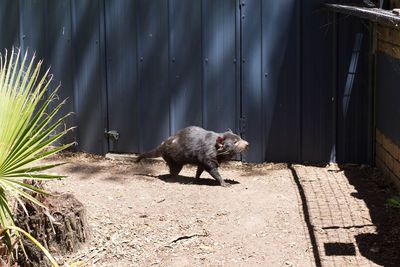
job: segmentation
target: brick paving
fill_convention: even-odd
[[[314,237],[314,255],[316,259],[316,265],[323,266],[380,266],[362,255],[358,246],[356,237],[360,235],[371,234],[376,234],[376,227],[372,222],[369,209],[364,200],[357,197],[358,193],[356,189],[350,182],[344,171],[336,167],[326,168],[322,168],[313,166],[295,165],[293,167],[300,185],[300,190],[304,191],[309,217],[309,230]]]

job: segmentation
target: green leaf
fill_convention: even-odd
[[[387,200],[387,204],[391,206],[396,208],[400,208],[400,196],[396,196],[392,197]]]
[[[26,173],[32,173],[47,170],[56,167],[61,166],[67,164],[64,162],[61,163],[51,164],[46,165],[34,166],[28,168],[22,169],[18,169],[12,172],[8,172],[7,175],[17,174]]]
[[[23,206],[23,198],[38,206],[45,207],[42,203],[32,195],[39,194],[48,194],[43,190],[23,181],[26,179],[45,180],[64,178],[64,175],[44,173],[50,169],[63,164],[64,163],[50,164],[44,164],[39,161],[73,145],[74,143],[65,144],[54,148],[53,144],[74,128],[60,129],[64,121],[70,114],[60,115],[59,112],[66,101],[61,101],[54,107],[50,108],[57,99],[58,85],[51,93],[47,93],[52,84],[52,77],[49,73],[49,69],[41,76],[42,61],[36,62],[34,55],[30,60],[27,52],[21,57],[20,50],[13,49],[10,53],[6,51],[5,55],[0,55],[0,228],[5,229],[3,234],[9,236],[9,229],[19,231],[32,240],[40,249],[44,248],[38,242],[33,240],[27,233],[14,227],[13,214],[9,206],[11,197]],[[44,251],[54,265],[58,266],[49,253]]]

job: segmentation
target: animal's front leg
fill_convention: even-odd
[[[214,179],[218,181],[221,186],[226,186],[230,185],[226,183],[219,173],[217,167],[214,167],[206,171],[214,178]]]

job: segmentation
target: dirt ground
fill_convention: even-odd
[[[164,162],[147,162],[138,164],[127,161],[110,160],[82,154],[69,157],[55,158],[50,161],[69,161],[69,164],[59,167],[55,171],[69,176],[66,180],[48,182],[47,186],[48,190],[74,194],[87,208],[88,221],[90,225],[92,234],[90,241],[77,252],[61,260],[76,262],[83,259],[89,266],[268,266],[313,266],[312,251],[300,206],[301,201],[289,169],[284,165],[263,164],[259,165],[246,165],[238,163],[223,165],[220,169],[221,174],[232,185],[227,188],[220,187],[206,172],[198,182],[193,178],[196,171],[194,167],[185,167],[178,178],[172,179],[167,175],[168,171]]]
[[[375,169],[363,166],[315,166],[276,164],[248,164],[233,162],[220,167],[220,173],[232,185],[227,188],[220,187],[206,172],[199,181],[193,178],[196,171],[194,167],[185,167],[178,178],[170,178],[165,162],[154,160],[137,164],[123,156],[113,160],[85,154],[63,154],[47,161],[55,162],[66,161],[70,163],[57,168],[54,172],[69,175],[67,179],[46,183],[47,190],[63,193],[71,193],[86,206],[91,233],[91,239],[72,255],[58,257],[59,262],[84,262],[86,266],[400,266],[400,254],[397,249],[400,242],[400,211],[385,205],[385,200],[394,193]]]

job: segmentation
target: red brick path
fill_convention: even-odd
[[[360,234],[370,233],[375,234],[376,228],[372,223],[368,207],[362,199],[357,198],[358,193],[350,183],[344,172],[336,167],[330,168],[321,168],[312,166],[294,165],[294,169],[301,186],[300,190],[304,190],[309,217],[309,227],[314,234],[317,252],[316,256],[321,266],[379,266],[362,255],[357,245],[356,236]]]

